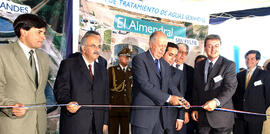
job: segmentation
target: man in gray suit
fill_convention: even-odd
[[[217,107],[221,107],[226,108],[233,109],[232,97],[235,92],[237,85],[236,72],[236,67],[235,63],[221,56],[219,50],[220,50],[221,40],[218,35],[208,35],[204,42],[205,51],[208,57],[207,59],[200,62],[195,66],[194,75],[194,85],[192,93],[193,93],[192,99],[194,105],[202,105],[204,109],[199,109],[192,112],[192,118],[196,121],[198,121],[199,133],[202,134],[210,134],[208,133],[217,134],[230,134],[234,123],[234,114],[229,112],[213,111]]]
[[[187,103],[189,105],[187,101],[179,101],[184,99],[180,97],[171,94],[177,94],[178,91],[176,87],[170,87],[169,82],[171,77],[170,66],[165,60],[161,59],[165,52],[167,45],[167,38],[165,34],[160,31],[156,31],[150,36],[149,47],[150,47],[148,51],[144,53],[139,54],[134,57],[132,63],[133,88],[132,93],[132,106],[149,106],[149,108],[142,107],[140,108],[132,108],[131,112],[131,116],[132,134],[163,134],[163,132],[169,130],[169,127],[175,127],[175,124],[169,126],[168,122],[176,119],[170,119],[169,110],[171,109],[164,107],[156,107],[170,104],[175,105],[183,105],[183,103]]]
[[[0,109],[0,134],[16,134],[20,133],[25,134],[45,134],[46,130],[46,107],[32,108],[28,109],[26,108],[22,108],[22,106],[37,105],[42,105],[46,104],[46,101],[44,91],[47,82],[49,69],[49,57],[43,52],[38,48],[41,48],[44,40],[46,39],[45,34],[47,24],[44,20],[37,16],[32,14],[22,14],[15,20],[13,25],[15,32],[19,39],[15,42],[0,46],[0,105],[12,105],[18,107],[10,108],[4,108]]]

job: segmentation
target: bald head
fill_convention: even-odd
[[[149,44],[150,50],[155,59],[159,59],[164,55],[167,45],[167,37],[164,33],[160,31],[157,31],[151,34]]]

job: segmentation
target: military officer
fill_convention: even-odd
[[[123,48],[118,54],[118,58],[120,63],[118,65],[110,67],[108,70],[110,93],[110,104],[113,105],[130,105],[131,103],[132,78],[131,69],[128,65],[130,59],[130,55],[131,53],[129,48]],[[121,134],[128,134],[129,132],[129,108],[111,108],[110,113],[109,112],[110,117],[109,134],[118,134],[119,128],[120,125],[120,130]]]

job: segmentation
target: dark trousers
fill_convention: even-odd
[[[197,130],[198,132],[198,127],[197,122],[196,122],[190,118],[190,121],[186,124],[184,124],[180,131],[176,132],[179,134],[197,134],[198,133]]]
[[[132,134],[164,134],[164,130],[160,121],[159,119],[155,124],[153,128],[146,128],[132,125]]]
[[[235,121],[233,133],[236,134],[261,134],[262,132],[263,122],[248,122],[246,121],[242,118],[236,118]]]
[[[164,130],[164,125],[161,125],[164,123],[162,122],[163,118],[161,113],[160,111],[160,116],[156,123],[155,124],[153,128],[146,128],[133,125],[131,126],[132,128],[131,127],[132,134],[176,134],[176,130],[175,126],[174,126],[170,128],[165,128]]]
[[[89,133],[87,134],[98,134],[96,130],[95,121],[95,119],[93,115],[90,117],[92,118],[92,122],[90,126]],[[99,133],[100,133],[100,132],[99,131]]]
[[[213,128],[209,126],[207,127],[199,127],[198,129],[198,133],[201,134],[231,134],[232,130],[232,128]]]
[[[147,128],[139,126],[132,125],[131,128],[132,126],[132,134],[164,134],[163,120],[162,111],[159,112],[159,117],[156,118],[158,118],[157,121],[156,121],[154,126],[150,128]]]
[[[109,134],[119,134],[119,125],[120,127],[120,134],[128,134],[129,132],[129,112],[114,112],[112,115],[110,112],[110,116],[109,123],[110,121],[109,130]]]

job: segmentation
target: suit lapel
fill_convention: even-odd
[[[34,81],[33,74],[31,70],[30,64],[23,51],[17,43],[13,44],[14,47],[13,48],[14,53],[17,60],[17,61],[29,77],[32,82],[35,83]]]
[[[201,69],[199,72],[200,72],[201,78],[203,78],[203,83],[205,83],[205,66],[206,60],[204,60],[201,65],[201,66],[202,67],[198,66],[198,70]]]
[[[149,49],[146,53],[146,57],[149,58],[146,60],[150,61],[146,63],[149,63],[150,67],[151,68],[152,68],[158,77],[161,78],[160,73],[158,71],[153,59],[150,53],[150,51]],[[160,61],[160,63],[161,63],[161,62]],[[161,65],[160,66],[161,68]],[[162,71],[161,70],[161,72],[162,72]]]
[[[38,84],[38,88],[41,84],[42,80],[43,77],[42,77],[44,74],[44,70],[43,66],[44,68],[43,64],[44,65],[42,61],[42,57],[41,53],[39,49],[36,49],[36,53],[38,61],[39,72],[38,79],[39,79]]]
[[[102,65],[96,62],[94,62],[94,82],[97,81],[101,80],[100,79],[101,73],[99,67],[100,69],[99,65]],[[90,75],[89,74],[89,76],[90,76]]]

